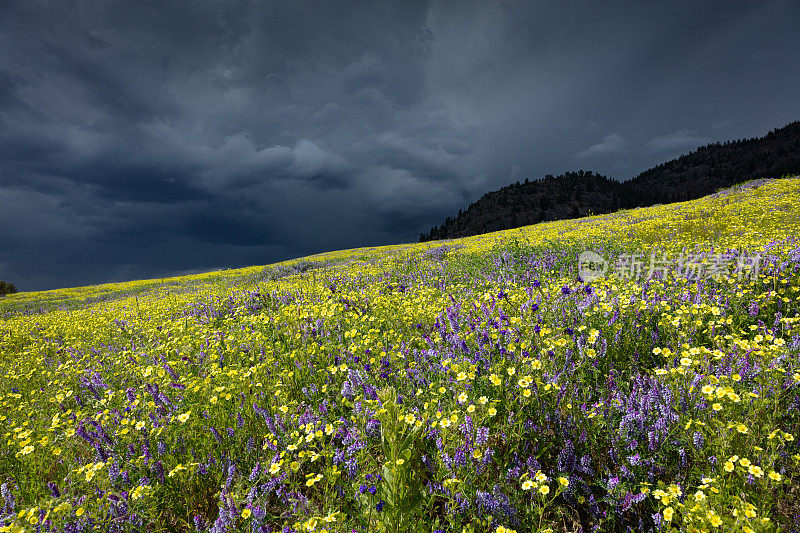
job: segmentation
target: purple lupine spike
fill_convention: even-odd
[[[96,461],[101,462],[105,462],[109,459],[110,455],[100,443],[94,443],[93,447],[95,451],[95,455]]]
[[[260,464],[261,463],[257,462],[256,463],[247,479],[251,482],[251,483],[255,481],[255,479],[259,476],[260,470]]]
[[[142,439],[141,450],[144,457],[145,464],[147,465],[152,458],[149,445],[149,441],[146,437]]]
[[[475,445],[480,446],[484,446],[488,442],[489,432],[489,427],[479,427],[476,431]]]
[[[152,469],[153,473],[158,477],[161,483],[165,482],[164,470],[161,461],[156,461],[153,466]]]
[[[228,468],[225,484],[226,489],[229,489],[233,482],[234,477],[236,472],[236,468],[235,464],[230,464]]]
[[[96,442],[94,437],[89,433],[83,423],[82,421],[76,430],[76,434],[82,438],[88,443],[93,445]]]
[[[532,455],[525,461],[527,468],[532,472],[536,472],[542,469],[540,464],[536,457]]]
[[[55,482],[47,482],[47,486],[50,491],[51,495],[55,498],[61,497],[60,496],[60,492]],[[3,489],[4,489],[6,489],[6,484],[3,484]],[[5,493],[6,491],[4,490],[3,494],[5,498]]]
[[[459,466],[466,466],[468,463],[467,454],[465,449],[460,447],[454,452],[453,459],[453,464]]]
[[[174,405],[167,395],[160,391],[158,391],[157,394],[160,399],[161,404],[166,405],[164,406],[173,407],[174,409]]]
[[[120,473],[119,469],[119,465],[115,459],[109,467],[108,477],[112,484],[115,482]]]
[[[575,469],[575,457],[573,444],[571,440],[567,439],[558,456],[557,463],[557,467],[560,471],[570,473]]]
[[[154,403],[159,404],[161,403],[161,399],[158,393],[158,384],[153,384],[148,383],[144,385],[146,390],[152,397]]]
[[[230,510],[232,503],[226,491],[221,491],[219,503],[219,514],[217,519],[209,531],[212,533],[228,533],[234,525],[235,517],[232,517]]]
[[[89,419],[89,421],[96,430],[96,434],[101,438],[101,440],[110,446],[114,446],[114,442],[105,430],[100,422],[93,419]]]
[[[201,531],[205,531],[208,527],[207,523],[204,518],[199,515],[200,514],[195,514],[193,518],[193,520],[196,530]]]
[[[374,437],[380,434],[380,430],[381,424],[379,420],[375,419],[370,419],[366,424],[365,428],[365,432],[369,435]]]
[[[268,423],[268,427],[271,423],[269,414],[265,409],[260,408],[256,403],[252,403],[252,407],[255,413],[261,416]]]
[[[179,375],[169,364],[163,363],[162,367],[167,371],[174,381],[178,381],[180,376]]]
[[[463,423],[460,427],[462,432],[467,439],[471,438],[471,437],[474,432],[474,428],[473,419],[470,415],[466,415]]]

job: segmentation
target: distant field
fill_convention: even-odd
[[[506,532],[513,531],[783,531],[800,521],[800,181],[793,178],[741,186],[695,201],[542,224],[463,239],[332,252],[277,264],[182,277],[11,295],[0,299],[0,510],[0,531]],[[577,260],[585,250],[595,253],[592,264]]]

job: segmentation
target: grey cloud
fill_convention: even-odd
[[[559,4],[520,1],[292,2],[108,2],[86,6],[45,1],[3,3],[0,9],[0,226],[10,229],[0,245],[0,279],[9,279],[25,290],[268,262],[330,249],[408,241],[487,192],[515,180],[582,168],[625,179],[675,153],[695,148],[691,143],[757,136],[797,118],[800,71],[795,55],[800,39],[791,21],[800,18],[800,7],[794,2],[771,0],[754,4],[736,1],[649,3],[620,1]]]
[[[605,136],[601,142],[594,144],[583,150],[573,154],[575,158],[584,159],[596,156],[602,156],[624,152],[626,149],[626,142],[619,134],[612,132]]]
[[[730,119],[726,119],[721,121],[712,124],[712,128],[717,129],[722,129],[727,128],[734,124],[735,121],[734,121]]]
[[[645,153],[651,153],[674,152],[683,150],[688,151],[705,144],[709,141],[708,137],[697,135],[697,133],[684,128],[682,128],[671,134],[655,137],[647,141],[644,146]]]

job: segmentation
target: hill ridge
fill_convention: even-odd
[[[794,121],[782,127],[772,130],[763,137],[711,143],[644,171],[630,180],[619,181],[591,171],[569,171],[556,176],[549,174],[543,178],[514,183],[483,195],[455,217],[447,217],[441,225],[432,227],[429,232],[420,234],[420,242],[461,237],[524,226],[541,222],[613,212],[622,209],[693,200],[740,182],[760,178],[777,178],[800,172],[800,121]]]

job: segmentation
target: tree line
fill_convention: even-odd
[[[441,225],[432,227],[429,232],[420,234],[420,242],[432,240],[462,237],[533,224],[540,222],[608,213],[619,210],[695,199],[741,182],[759,178],[777,178],[800,173],[800,121],[795,121],[781,128],[773,130],[763,137],[711,143],[687,154],[649,169],[629,180],[623,182],[588,171],[566,172],[558,176],[546,175],[543,179],[519,181],[485,195],[454,217],[447,217]]]
[[[2,296],[18,292],[17,289],[13,283],[9,283],[4,281],[0,281],[0,296]]]

